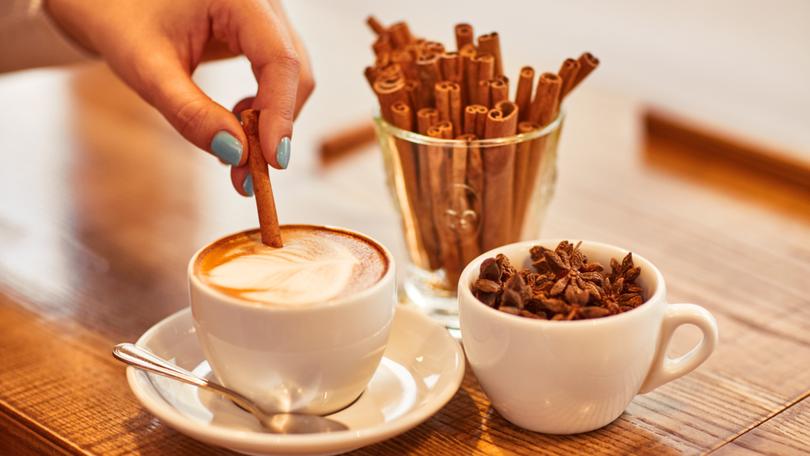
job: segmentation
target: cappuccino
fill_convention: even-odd
[[[272,248],[261,243],[259,230],[246,231],[224,238],[214,243],[200,253],[194,265],[194,274],[206,285],[217,292],[236,298],[273,307],[288,307],[311,306],[325,303],[357,293],[372,286],[384,276],[389,266],[386,255],[373,241],[347,231],[325,227],[301,225],[288,225],[280,227],[284,243],[283,248]]]

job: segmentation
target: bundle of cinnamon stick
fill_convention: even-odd
[[[505,76],[499,34],[495,32],[475,37],[472,25],[464,23],[455,25],[456,50],[449,50],[443,44],[414,36],[404,21],[385,26],[372,16],[366,21],[376,36],[372,48],[376,57],[373,65],[365,68],[365,77],[379,100],[381,118],[390,125],[436,139],[456,141],[410,141],[400,137],[393,140],[391,156],[386,158],[394,169],[390,176],[403,216],[406,239],[416,265],[429,270],[444,269],[448,288],[454,289],[463,266],[484,251],[520,239],[539,174],[543,153],[549,146],[548,135],[539,136],[530,141],[508,141],[503,145],[492,146],[477,140],[509,137],[542,129],[556,119],[562,100],[598,66],[599,60],[586,51],[577,59],[565,59],[557,73],[547,72],[540,75],[535,86],[535,70],[529,66],[523,67],[518,75],[514,97],[510,97],[510,79]]]

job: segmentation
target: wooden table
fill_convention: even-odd
[[[238,198],[229,188],[226,170],[182,141],[165,122],[98,65],[66,73],[38,73],[0,77],[3,170],[0,182],[0,349],[0,453],[175,454],[219,454],[227,451],[204,445],[171,430],[139,406],[126,385],[123,367],[109,353],[113,343],[134,340],[155,322],[187,305],[185,263],[197,247],[222,234],[256,224],[252,200]],[[634,453],[805,454],[810,448],[810,199],[795,188],[680,150],[676,145],[644,142],[640,132],[638,103],[624,96],[585,92],[573,99],[561,149],[559,186],[542,234],[552,237],[589,238],[625,246],[653,260],[667,277],[671,302],[696,302],[708,308],[719,320],[720,344],[714,355],[694,373],[634,400],[620,419],[600,430],[576,436],[550,436],[521,431],[494,412],[469,370],[459,393],[439,414],[405,435],[357,452],[361,454],[509,454]],[[341,224],[369,233],[390,246],[401,263],[405,258],[396,217],[385,191],[380,160],[376,151],[362,154],[324,171],[317,167],[312,152],[317,130],[297,129],[291,170],[273,175],[282,220]],[[698,339],[691,327],[678,333],[673,351],[682,353]]]

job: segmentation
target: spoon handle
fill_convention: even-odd
[[[211,390],[220,395],[224,395],[252,413],[256,415],[256,407],[245,397],[216,383],[211,382],[161,358],[147,350],[132,343],[120,343],[113,348],[113,356],[123,362],[134,367],[202,388]]]

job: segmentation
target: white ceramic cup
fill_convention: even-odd
[[[191,308],[196,332],[206,358],[220,382],[254,400],[268,410],[290,411],[323,415],[336,411],[348,405],[360,395],[376,370],[386,346],[396,303],[395,265],[390,252],[383,246],[367,236],[345,229],[319,226],[358,237],[370,243],[384,253],[388,267],[382,278],[370,287],[350,296],[324,304],[294,308],[277,308],[225,295],[204,284],[194,273],[194,265],[203,248],[192,257],[188,266]]]
[[[619,417],[636,394],[646,393],[695,369],[711,355],[718,340],[718,328],[714,318],[706,309],[694,304],[667,304],[665,281],[660,271],[649,261],[634,253],[634,263],[642,269],[638,282],[645,290],[645,303],[633,310],[604,318],[570,321],[551,321],[525,318],[498,311],[479,301],[471,292],[471,285],[477,279],[482,261],[499,253],[506,255],[516,267],[530,266],[529,249],[537,244],[553,250],[559,240],[541,240],[512,244],[491,250],[472,261],[461,274],[459,285],[459,311],[463,345],[471,367],[495,409],[507,420],[529,430],[553,434],[570,434],[590,431],[606,425]],[[703,333],[702,341],[685,355],[673,359],[665,355],[675,328],[685,324],[696,325]],[[583,241],[581,248],[588,259],[607,266],[611,258],[621,261],[628,250],[597,242]]]

